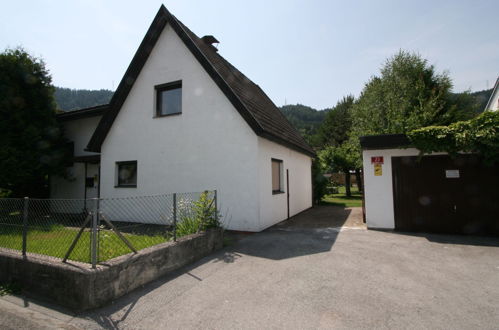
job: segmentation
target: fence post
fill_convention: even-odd
[[[28,222],[28,215],[29,201],[29,197],[24,197],[23,214],[23,222],[22,243],[22,253],[23,257],[26,257],[27,246],[27,242]]]
[[[91,260],[92,268],[96,269],[97,259],[97,233],[98,227],[99,207],[98,198],[93,198],[94,204],[92,218],[91,239]]]
[[[176,193],[174,193],[173,196],[173,232],[173,236],[174,242],[176,241],[177,227],[177,212]]]

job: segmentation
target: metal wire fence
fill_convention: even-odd
[[[16,251],[25,256],[32,254],[40,254],[60,259],[64,262],[70,260],[91,263],[94,268],[97,263],[162,243],[175,240],[179,237],[201,231],[211,227],[220,226],[217,208],[217,195],[215,190],[191,193],[179,193],[151,196],[120,198],[78,199],[25,199],[0,198],[0,247]]]

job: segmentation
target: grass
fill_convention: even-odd
[[[81,229],[74,224],[82,223],[86,214],[68,214],[58,213],[50,214],[33,208],[29,213],[27,239],[27,252],[45,255],[63,259]],[[206,191],[201,194],[199,200],[195,201],[186,214],[180,216],[180,220],[176,226],[176,238],[184,236],[211,228],[220,226],[218,213],[214,205],[214,198]],[[149,224],[124,223],[117,221],[114,226],[122,226],[117,228],[136,250],[139,250],[169,241],[173,238],[172,232],[167,232],[167,227]],[[22,227],[23,219],[22,214],[20,210],[13,211],[8,207],[0,210],[0,247],[22,251],[23,237]],[[132,252],[128,246],[111,230],[101,226],[98,233],[98,263]],[[89,263],[91,259],[91,231],[86,227],[68,258],[67,259]]]
[[[352,194],[349,198],[345,194],[345,186],[339,186],[339,192],[334,194],[326,195],[322,198],[322,203],[328,205],[335,205],[345,207],[362,207],[362,195],[355,186],[350,189]]]
[[[57,224],[53,224],[42,228],[32,228],[28,231],[27,240],[27,252],[41,254],[59,258],[63,258],[77,234],[79,228],[73,227],[67,227]],[[104,261],[132,252],[118,237],[112,230],[102,229],[99,233],[99,261]],[[14,226],[2,225],[0,228],[0,247],[8,248],[18,250],[22,250],[22,230],[20,226]],[[135,249],[138,250],[168,241],[165,236],[160,234],[154,235],[150,235],[122,233],[130,242]],[[90,262],[90,233],[87,229],[82,235],[69,258],[71,260],[85,262]]]

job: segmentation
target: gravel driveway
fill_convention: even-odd
[[[337,207],[323,207],[303,213],[296,218],[259,233],[241,237],[227,248],[169,276],[154,282],[120,299],[110,306],[75,317],[56,313],[52,315],[68,327],[83,328],[163,329],[196,328],[221,329],[249,328],[254,329],[276,328],[289,329],[343,328],[372,328],[497,329],[499,322],[499,246],[497,239],[434,235],[411,235],[365,230],[362,224],[360,209],[341,209]]]

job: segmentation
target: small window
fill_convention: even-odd
[[[271,162],[272,166],[272,193],[274,194],[283,193],[283,164],[282,160],[274,159],[273,158]]]
[[[160,117],[172,115],[177,114],[181,114],[182,110],[182,82],[180,81],[171,83],[155,86],[156,92],[156,116]]]
[[[128,161],[124,162],[116,162],[117,174],[117,187],[137,187],[137,161]]]

